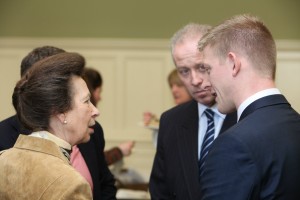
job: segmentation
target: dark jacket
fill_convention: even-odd
[[[300,117],[298,113],[293,110],[283,95],[271,95],[257,100],[251,104],[244,110],[238,123],[219,137],[214,142],[207,157],[206,162],[201,180],[202,200],[210,200],[256,200],[260,199],[269,200],[300,200],[300,194]]]
[[[200,193],[198,161],[198,129],[199,119],[197,102],[193,100],[187,103],[180,105],[169,110],[162,114],[160,121],[160,124],[158,136],[157,150],[150,178],[150,188],[151,198],[155,200],[168,199],[177,199],[192,200],[200,198]],[[236,123],[236,113],[231,115],[227,115],[222,126],[220,133],[224,132],[229,127]]]

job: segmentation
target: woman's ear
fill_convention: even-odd
[[[62,124],[67,124],[67,120],[66,115],[65,113],[61,113],[56,115],[59,120]]]
[[[230,62],[231,64],[232,62],[232,76],[235,77],[236,77],[239,72],[241,68],[241,64],[240,60],[235,53],[231,52],[228,53],[228,58]]]

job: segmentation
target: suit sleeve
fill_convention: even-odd
[[[204,166],[204,170],[200,180],[201,190],[201,200],[230,200],[253,199],[252,192],[254,190],[253,185],[255,181],[256,176],[257,172],[257,168],[248,148],[243,142],[238,140],[230,135],[226,134],[225,135],[219,136],[214,143],[207,157],[206,162]]]
[[[160,121],[160,125],[158,133],[158,137],[157,146],[156,152],[152,169],[150,177],[149,189],[150,191],[151,199],[155,200],[158,199],[170,199],[170,193],[168,189],[165,176],[166,174],[165,164],[164,155],[164,137],[166,129],[166,126],[167,120],[164,114],[163,114]]]
[[[100,167],[101,185],[101,200],[109,200],[116,199],[116,192],[115,181],[114,177],[110,171],[106,162],[104,154],[105,142],[102,127],[97,122],[96,127],[98,129],[102,129],[98,132],[102,133],[99,136],[100,150],[99,148],[100,154],[100,161],[99,165]]]

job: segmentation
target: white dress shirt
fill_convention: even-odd
[[[202,145],[203,140],[207,129],[207,118],[204,112],[208,107],[202,104],[198,103],[198,109],[199,119],[198,138],[198,159],[200,159],[200,152]],[[215,133],[214,138],[216,138],[218,136],[224,121],[226,115],[220,113],[217,109],[217,105],[216,104],[213,106],[209,108],[214,112],[214,117]]]

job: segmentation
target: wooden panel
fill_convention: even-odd
[[[124,75],[125,79],[124,82],[124,91],[123,95],[124,107],[124,115],[125,113],[123,127],[134,128],[136,127],[136,125],[141,119],[143,111],[150,110],[157,113],[163,111],[163,104],[165,96],[165,91],[166,85],[164,69],[165,65],[163,58],[132,57],[125,60],[124,65],[125,70]]]
[[[1,96],[0,111],[0,120],[12,115],[16,112],[15,111],[12,104],[12,95],[14,87],[17,81],[19,80],[20,76],[20,67],[21,59],[27,54],[26,50],[25,52],[20,49],[16,49],[10,50],[12,49],[0,50],[0,92]]]
[[[299,90],[300,82],[300,52],[280,52],[278,55],[277,69],[276,78],[276,82],[277,86],[283,94],[284,94],[295,110],[300,113],[300,88]]]

